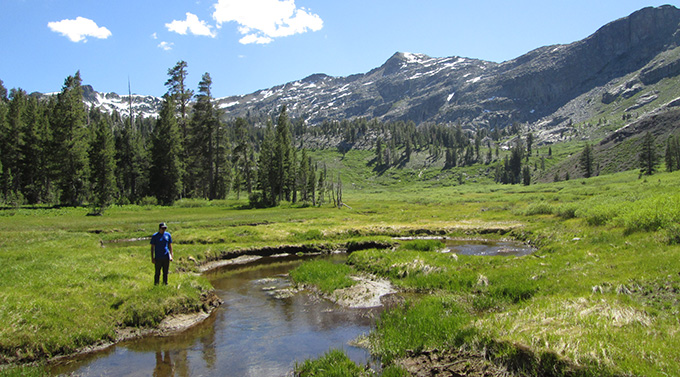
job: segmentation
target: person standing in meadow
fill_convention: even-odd
[[[163,273],[163,284],[168,285],[168,277],[169,265],[173,258],[172,239],[171,235],[167,230],[167,225],[164,223],[160,223],[158,232],[153,234],[150,241],[151,247],[151,254],[152,262],[155,266],[154,285],[158,285],[160,280],[161,269]]]

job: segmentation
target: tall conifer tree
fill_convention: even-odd
[[[48,151],[49,145],[51,138],[51,131],[49,127],[49,121],[46,114],[46,107],[42,105],[36,97],[30,97],[28,101],[28,105],[26,113],[27,119],[24,130],[24,135],[25,141],[22,146],[22,156],[21,167],[23,178],[21,190],[27,202],[31,204],[39,203],[48,200],[51,183],[50,175]]]
[[[80,71],[73,76],[68,76],[61,91],[57,96],[57,100],[51,120],[54,138],[58,175],[58,187],[61,193],[60,200],[63,205],[74,206],[80,205],[87,196],[87,184],[89,175],[87,130],[85,121],[86,113],[82,98],[82,93]]]
[[[12,89],[10,92],[10,100],[4,128],[1,135],[2,145],[2,150],[3,180],[2,185],[3,192],[6,197],[10,195],[14,196],[19,193],[23,178],[23,172],[21,168],[21,163],[23,159],[22,153],[25,140],[24,132],[26,127],[27,96],[26,92],[21,89]]]
[[[277,180],[277,163],[274,161],[276,136],[271,120],[267,120],[267,123],[264,138],[261,144],[257,168],[257,188],[260,192],[260,196],[253,204],[265,206],[274,206],[278,204],[278,193],[276,184]]]
[[[642,147],[639,158],[641,170],[641,173],[647,175],[652,175],[656,170],[656,165],[658,158],[656,151],[655,140],[654,136],[648,131],[643,138]]]
[[[276,138],[273,159],[276,165],[276,181],[274,186],[277,197],[277,202],[284,200],[290,200],[290,196],[293,184],[292,183],[293,176],[291,175],[291,171],[293,162],[292,145],[292,138],[290,130],[290,121],[288,117],[286,105],[284,105],[277,119],[276,130]]]
[[[181,196],[182,190],[183,165],[181,160],[182,152],[181,138],[174,113],[174,102],[171,96],[166,95],[155,127],[151,136],[151,156],[150,189],[160,204],[166,205],[170,205]]]
[[[579,159],[581,169],[583,173],[585,178],[591,178],[593,171],[593,161],[594,159],[593,154],[593,150],[590,143],[586,143],[584,148]]]
[[[90,203],[95,213],[100,213],[112,203],[116,186],[115,177],[115,145],[111,126],[106,119],[103,117],[94,124],[94,135],[90,148],[90,165],[91,171],[90,180],[92,193]]]
[[[235,171],[234,181],[234,188],[239,196],[241,190],[245,189],[251,195],[253,188],[253,150],[248,133],[248,123],[245,119],[238,117],[235,122],[235,126],[234,135],[236,144],[233,151],[234,173]]]

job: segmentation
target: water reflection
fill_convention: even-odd
[[[474,241],[467,240],[463,241],[455,240],[446,240],[446,249],[459,254],[483,256],[521,256],[528,255],[535,252],[537,250],[529,245],[515,241],[486,241],[482,240]]]
[[[170,376],[174,375],[173,371],[173,367],[171,357],[169,351],[163,351],[158,350],[156,353],[156,367],[154,368],[153,375],[155,377],[161,377]]]

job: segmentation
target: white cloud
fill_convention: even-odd
[[[174,43],[163,41],[160,43],[156,46],[166,51],[172,50]]]
[[[250,44],[254,43],[259,44],[267,44],[273,41],[273,39],[269,37],[265,36],[262,36],[254,34],[248,34],[240,39],[239,42],[242,44]]]
[[[172,31],[182,35],[186,35],[189,32],[194,35],[203,36],[215,37],[215,35],[211,29],[213,26],[207,25],[205,21],[201,21],[197,16],[191,13],[187,12],[186,15],[186,20],[182,21],[178,20],[174,20],[170,23],[165,24],[169,31]]]
[[[53,22],[49,22],[48,26],[52,31],[57,32],[67,37],[74,42],[87,41],[86,37],[93,37],[101,39],[105,39],[111,36],[113,34],[105,27],[100,27],[93,21],[89,19],[81,17],[77,17],[75,20],[65,19],[61,21]]]
[[[304,8],[297,8],[294,0],[218,0],[213,15],[219,29],[224,22],[237,22],[239,32],[245,36],[238,41],[243,44],[255,43],[264,44],[272,42],[274,38],[283,37],[306,32],[310,30],[315,31],[321,30],[323,26],[323,19]]]
[[[154,32],[151,36],[152,39],[157,40],[158,38],[158,36],[156,32]]]

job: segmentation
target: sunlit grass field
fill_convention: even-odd
[[[406,242],[396,249],[355,251],[337,276],[368,272],[390,278],[402,290],[426,294],[427,299],[415,300],[381,318],[371,338],[375,351],[388,363],[404,356],[407,349],[489,347],[497,361],[511,364],[515,350],[529,348],[536,359],[526,368],[538,368],[552,357],[565,362],[564,371],[584,368],[586,375],[608,374],[657,376],[680,375],[680,306],[680,173],[661,173],[641,180],[636,172],[526,186],[501,186],[490,182],[466,183],[432,181],[425,170],[424,179],[407,179],[388,185],[380,181],[367,181],[360,171],[343,176],[344,202],[352,208],[306,207],[285,204],[274,209],[244,209],[244,199],[215,202],[182,200],[172,207],[125,206],[108,208],[101,217],[89,217],[87,208],[0,209],[0,361],[7,363],[41,360],[114,339],[123,327],[156,327],[167,314],[201,310],[201,295],[212,288],[199,274],[197,265],[233,251],[283,245],[311,245],[323,248],[344,248],[350,243],[369,240],[393,243],[392,236],[439,234],[461,237],[515,238],[539,246],[538,253],[524,257],[486,258],[442,254],[426,244],[409,247]],[[161,221],[167,222],[175,244],[175,257],[168,287],[154,287],[148,241],[111,243],[150,236]]]

